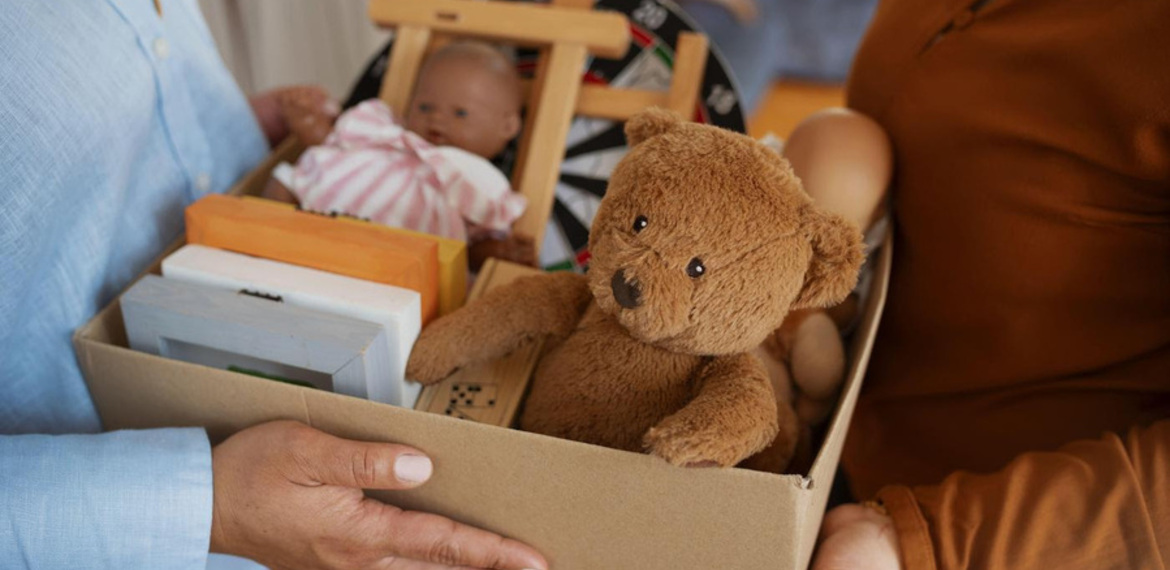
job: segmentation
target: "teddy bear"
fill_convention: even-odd
[[[778,440],[798,435],[780,430],[795,413],[791,407],[779,408],[767,371],[752,351],[794,310],[829,306],[844,299],[854,287],[862,260],[862,242],[859,230],[841,217],[817,210],[784,159],[748,136],[685,121],[673,112],[652,108],[633,116],[624,127],[630,151],[616,166],[591,228],[591,263],[587,274],[551,273],[517,279],[429,325],[421,334],[408,361],[407,377],[425,384],[436,383],[467,364],[499,358],[532,338],[546,340],[518,426],[523,430],[636,452],[646,452],[680,466],[734,466]]]

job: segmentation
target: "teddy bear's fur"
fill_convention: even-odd
[[[783,158],[748,137],[713,127],[684,122],[674,114],[655,108],[635,116],[625,127],[631,150],[616,168],[591,230],[591,265],[587,276],[555,273],[520,279],[433,323],[421,334],[408,364],[408,377],[426,383],[437,382],[465,364],[504,355],[531,337],[548,339],[520,421],[521,429],[633,451],[647,451],[678,465],[734,465],[776,441],[780,425],[794,425],[792,408],[779,409],[764,365],[750,353],[795,309],[827,306],[844,298],[853,286],[863,256],[859,231],[845,220],[816,209]],[[779,437],[795,439],[794,429]]]

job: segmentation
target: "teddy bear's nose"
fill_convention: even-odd
[[[628,280],[623,269],[616,272],[611,281],[611,285],[615,299],[623,308],[630,309],[637,308],[641,302],[641,294],[636,280]]]

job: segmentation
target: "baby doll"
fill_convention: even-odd
[[[342,213],[384,224],[469,241],[469,261],[474,270],[490,255],[529,265],[536,263],[532,238],[508,234],[512,223],[524,212],[525,198],[511,190],[507,178],[487,160],[499,154],[520,129],[521,87],[513,64],[503,53],[481,42],[460,42],[447,45],[428,57],[420,70],[417,85],[405,116],[399,120],[381,100],[368,100],[343,113],[334,125],[320,103],[304,93],[291,93],[282,103],[292,131],[309,147],[294,168],[284,164],[274,173],[279,182],[264,192],[267,197],[298,203],[309,210]]]

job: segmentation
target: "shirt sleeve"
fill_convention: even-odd
[[[212,508],[212,478],[210,445],[203,429],[186,428],[112,432],[95,435],[32,435],[0,436],[0,545],[0,567],[14,562],[17,567],[44,569],[86,568],[119,569],[132,568],[205,569],[208,554]]]
[[[1170,420],[1161,421],[1147,428],[1133,428],[1126,438],[1111,433],[1098,440],[1074,442],[1055,452],[1023,454],[998,473],[979,475],[960,472],[948,476],[941,484],[921,487],[888,486],[877,494],[895,523],[906,570],[941,570],[977,568],[1011,568],[1019,570],[1086,569],[1165,569],[1164,551],[1170,543]]]
[[[528,201],[524,196],[513,191],[507,178],[490,162],[469,152],[453,147],[435,148],[435,154],[442,157],[442,163],[438,165],[432,160],[432,165],[443,182],[445,199],[473,229],[480,229],[492,232],[506,233],[525,210]]]

